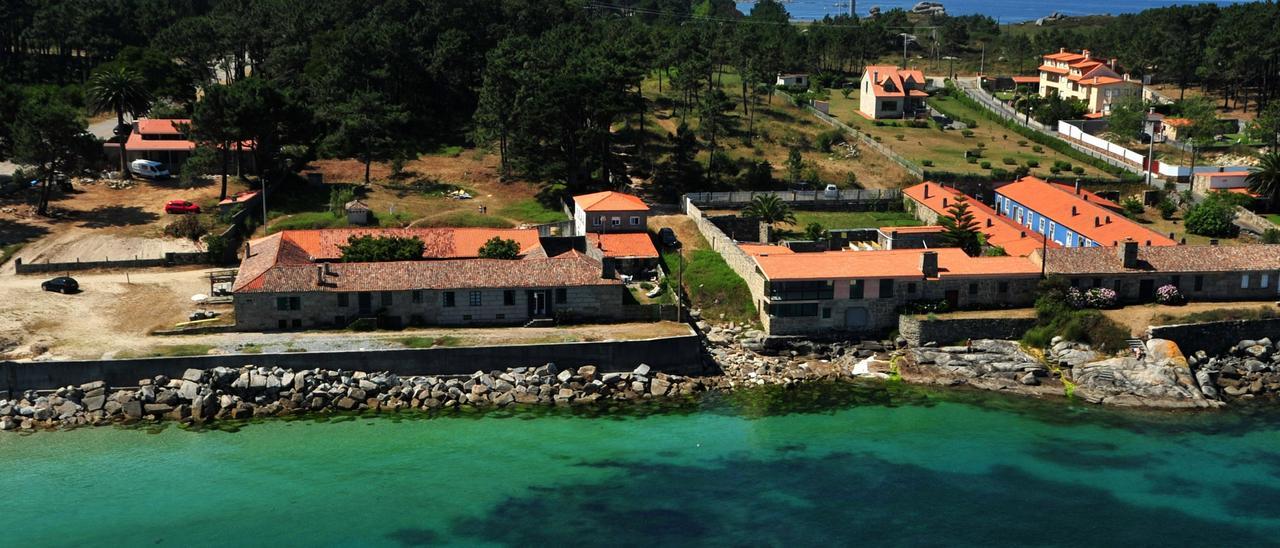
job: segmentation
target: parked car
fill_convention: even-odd
[[[839,188],[834,184],[826,184],[823,194],[824,198],[831,199],[835,199],[839,198]]]
[[[164,209],[166,213],[175,214],[200,213],[201,209],[200,206],[189,201],[183,200],[171,200],[166,203]]]
[[[41,286],[42,290],[62,293],[67,294],[79,292],[78,282],[74,278],[63,276],[58,277],[42,282]]]
[[[661,228],[658,234],[663,247],[674,248],[678,248],[682,245],[671,228]]]
[[[164,179],[169,177],[170,173],[163,163],[155,161],[142,159],[132,161],[129,165],[129,170],[136,175],[146,178],[155,179]]]

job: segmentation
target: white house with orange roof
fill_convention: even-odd
[[[575,235],[586,236],[587,255],[604,262],[606,275],[616,272],[638,274],[656,268],[659,254],[647,230],[647,220],[651,210],[641,199],[633,195],[610,191],[573,196]]]
[[[862,114],[870,119],[901,118],[912,115],[925,109],[924,99],[929,96],[925,91],[926,82],[923,73],[918,70],[907,70],[885,65],[871,65],[866,67],[862,76],[859,109]]]
[[[191,119],[155,119],[141,118],[133,122],[131,132],[126,141],[126,163],[141,159],[162,162],[170,172],[177,173],[198,146],[187,133],[191,124]],[[253,142],[248,141],[232,147],[238,152],[229,159],[233,166],[237,166],[244,171],[254,172]],[[116,137],[104,144],[104,151],[111,162],[117,161],[121,149]]]
[[[1096,59],[1088,49],[1076,54],[1062,48],[1056,53],[1044,55],[1042,64],[1039,68],[1040,86],[1040,96],[1047,97],[1054,94],[1067,99],[1078,99],[1086,105],[1089,113],[1097,115],[1107,115],[1112,105],[1124,97],[1141,94],[1141,84],[1128,75],[1117,73],[1115,59]]]

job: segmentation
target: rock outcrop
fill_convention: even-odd
[[[982,389],[1014,392],[1035,395],[1059,395],[1063,393],[1061,385],[1040,360],[1024,351],[1016,341],[982,339],[965,346],[957,346],[910,348],[903,353],[904,361],[899,370],[903,379],[910,382],[918,382],[953,386],[967,385]]]
[[[1173,341],[1159,339],[1147,340],[1144,355],[1115,357],[1098,361],[1075,363],[1070,370],[1070,379],[1075,385],[1074,393],[1088,402],[1112,405],[1177,408],[1200,408],[1213,407],[1221,403],[1206,398],[1195,378],[1187,361]]]

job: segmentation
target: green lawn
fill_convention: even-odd
[[[1265,217],[1271,222],[1276,225],[1280,225],[1280,214],[1267,214]]]
[[[161,345],[155,346],[147,350],[139,352],[123,352],[117,353],[115,357],[119,359],[130,358],[165,357],[173,357],[206,355],[213,347],[212,345],[202,344],[180,344],[176,345]]]
[[[453,336],[430,337],[420,336],[410,336],[397,339],[395,341],[407,348],[453,347],[461,344],[461,339]]]
[[[525,222],[539,224],[559,222],[568,219],[563,211],[547,208],[535,199],[531,198],[509,204],[498,211],[499,215]]]
[[[918,226],[922,224],[909,213],[901,211],[873,212],[806,211],[795,211],[796,222],[794,228],[802,230],[811,223],[817,223],[828,229],[877,228],[887,226]]]

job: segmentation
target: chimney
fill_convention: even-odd
[[[1088,195],[1082,195],[1082,199],[1085,201],[1088,201],[1089,199]]]
[[[1127,269],[1132,269],[1137,268],[1138,256],[1138,242],[1131,239],[1125,239],[1119,247],[1119,252],[1123,267]]]
[[[1114,70],[1116,66],[1117,62],[1117,58],[1111,58],[1108,63],[1110,68]]]
[[[929,190],[929,186],[926,182],[923,187],[924,193],[924,198],[927,199],[930,197]]]
[[[945,196],[942,201],[942,207],[948,207],[948,200]]]
[[[936,251],[924,251],[921,255],[921,271],[925,278],[936,278],[938,274],[938,257]]]
[[[1066,48],[1064,47],[1060,47],[1059,53],[1064,53],[1066,52]]]
[[[1085,49],[1083,51],[1082,49],[1082,54],[1085,58],[1087,60],[1093,59],[1092,58],[1091,50]]]
[[[987,227],[991,227],[993,226],[993,222],[992,219],[988,218],[986,221],[986,225]]]
[[[1026,236],[1026,231],[1020,231],[1020,237],[1025,238]]]
[[[1095,217],[1095,227],[1097,227],[1101,226],[1100,218],[1096,216]]]
[[[1081,183],[1079,178],[1078,177],[1075,181],[1074,185],[1075,193],[1077,195],[1081,194]]]
[[[317,278],[316,282],[318,286],[324,286],[324,279],[325,273],[323,265],[317,265]]]
[[[1111,222],[1111,218],[1108,214],[1106,217],[1105,215],[1105,224],[1110,224]]]
[[[1078,213],[1077,206],[1073,205],[1071,209],[1071,216],[1075,216],[1079,214]]]

